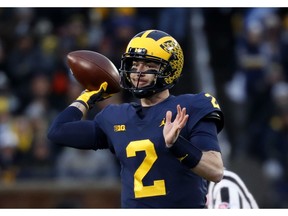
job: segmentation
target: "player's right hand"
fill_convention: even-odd
[[[87,109],[91,109],[95,106],[96,102],[101,101],[108,98],[112,96],[111,94],[107,94],[106,92],[108,85],[108,83],[107,82],[103,82],[98,90],[91,90],[93,91],[87,90],[87,89],[83,91],[79,97],[75,100],[75,102],[79,102],[83,104]]]

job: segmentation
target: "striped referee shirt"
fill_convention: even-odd
[[[208,187],[207,202],[207,208],[210,209],[259,209],[258,205],[253,196],[247,188],[242,179],[235,173],[231,171],[224,170],[224,175],[222,180],[218,183],[210,182]]]

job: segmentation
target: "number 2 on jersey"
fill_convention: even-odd
[[[214,108],[216,108],[220,109],[220,107],[215,98],[216,97],[214,97],[208,93],[206,93],[205,96],[207,97],[211,97],[211,102]]]
[[[144,186],[142,181],[149,171],[157,159],[158,157],[155,150],[154,145],[150,140],[146,139],[147,140],[141,140],[130,142],[127,147],[126,150],[127,157],[135,157],[137,152],[141,151],[145,151],[146,155],[143,161],[138,168],[134,174],[134,190],[135,198],[139,198],[157,196],[166,194],[165,184],[165,180],[154,180],[153,185],[148,186]]]

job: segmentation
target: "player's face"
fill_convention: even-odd
[[[131,70],[136,72],[130,74],[130,78],[132,82],[135,87],[140,88],[147,86],[153,83],[155,83],[156,79],[156,75],[155,74],[160,68],[160,64],[158,63],[153,62],[149,61],[142,61],[138,60],[140,61],[133,61],[132,67]],[[153,74],[149,72],[154,72],[154,74]]]

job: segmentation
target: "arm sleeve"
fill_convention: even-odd
[[[81,149],[94,149],[94,150],[102,148],[106,148],[106,137],[104,133],[97,125],[95,121],[81,120],[83,116],[81,111],[75,107],[67,107],[64,111],[60,113],[52,123],[48,131],[47,136],[50,141],[59,145],[67,146],[76,148]]]
[[[180,135],[177,139],[175,143],[169,149],[174,155],[176,157],[180,160],[182,164],[186,165],[189,169],[193,168],[198,164],[201,159],[202,155],[202,151],[207,151],[211,150],[220,152],[220,148],[218,144],[217,133],[217,129],[216,124],[212,121],[208,120],[204,120],[196,124],[193,133],[192,137],[189,141],[184,137]]]
[[[197,147],[203,151],[209,151],[211,150],[221,152],[217,136],[217,127],[214,121],[212,120],[207,119],[203,119],[197,123],[193,129],[192,134],[189,139],[190,142]]]

